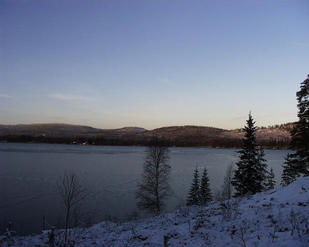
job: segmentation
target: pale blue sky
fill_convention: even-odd
[[[309,72],[309,0],[302,0],[199,0],[118,0],[0,0],[0,124],[57,122],[89,125],[101,128],[114,128],[126,126],[139,126],[151,129],[162,126],[191,124],[220,127],[229,129],[242,127],[250,109],[259,126],[295,121],[297,111],[295,93]]]

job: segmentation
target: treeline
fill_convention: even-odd
[[[152,138],[150,137],[140,137],[135,136],[117,137],[90,137],[86,136],[68,137],[57,137],[41,136],[19,135],[6,135],[4,136],[0,136],[0,141],[5,142],[35,143],[67,144],[72,144],[99,145],[122,146],[147,146]],[[168,146],[183,147],[199,147],[222,148],[240,148],[242,144],[242,139],[238,138],[228,138],[221,137],[217,138],[195,137],[186,137],[181,138],[177,138],[173,139],[166,138],[162,138],[167,144]],[[290,139],[288,138],[275,139],[269,138],[271,139],[263,139],[259,140],[259,144],[266,149],[286,149],[289,147]]]
[[[147,146],[150,140],[148,139],[120,138],[93,137],[52,137],[40,136],[18,135],[8,135],[4,136],[0,136],[0,141],[5,142],[38,143],[64,144],[94,145],[129,146],[139,146],[137,145]]]

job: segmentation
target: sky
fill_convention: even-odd
[[[41,123],[65,123],[87,125],[100,128],[117,128],[127,126],[137,126],[149,129],[174,125],[201,125],[230,129],[243,127],[250,111],[259,127],[289,122],[297,120],[296,92],[309,73],[309,0],[303,0],[108,0],[0,0],[0,124]]]

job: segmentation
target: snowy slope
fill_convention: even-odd
[[[309,246],[309,178],[302,178],[291,185],[262,193],[249,197],[220,202],[213,202],[206,207],[184,207],[174,213],[162,215],[157,217],[122,223],[103,222],[86,229],[72,229],[72,238],[75,243],[74,247],[87,246],[164,246],[164,235],[169,246],[264,246],[276,246],[280,247],[295,246]],[[47,246],[47,232],[37,236],[17,237],[13,239],[13,246],[23,247],[38,246]],[[57,239],[61,238],[63,231],[58,231]],[[7,246],[3,242],[1,246]]]

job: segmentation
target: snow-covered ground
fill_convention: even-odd
[[[221,202],[212,202],[206,207],[184,207],[173,213],[160,215],[156,217],[121,223],[103,222],[86,229],[72,229],[71,234],[75,247],[86,246],[105,246],[109,247],[116,246],[164,246],[164,238],[167,246],[264,246],[309,246],[309,177],[299,180],[288,186],[265,192],[249,197],[239,198]],[[12,238],[11,246],[21,247],[48,246],[48,231],[40,235]],[[59,230],[56,235],[56,241],[63,236],[63,232]],[[1,246],[6,246],[7,242],[3,242]]]

